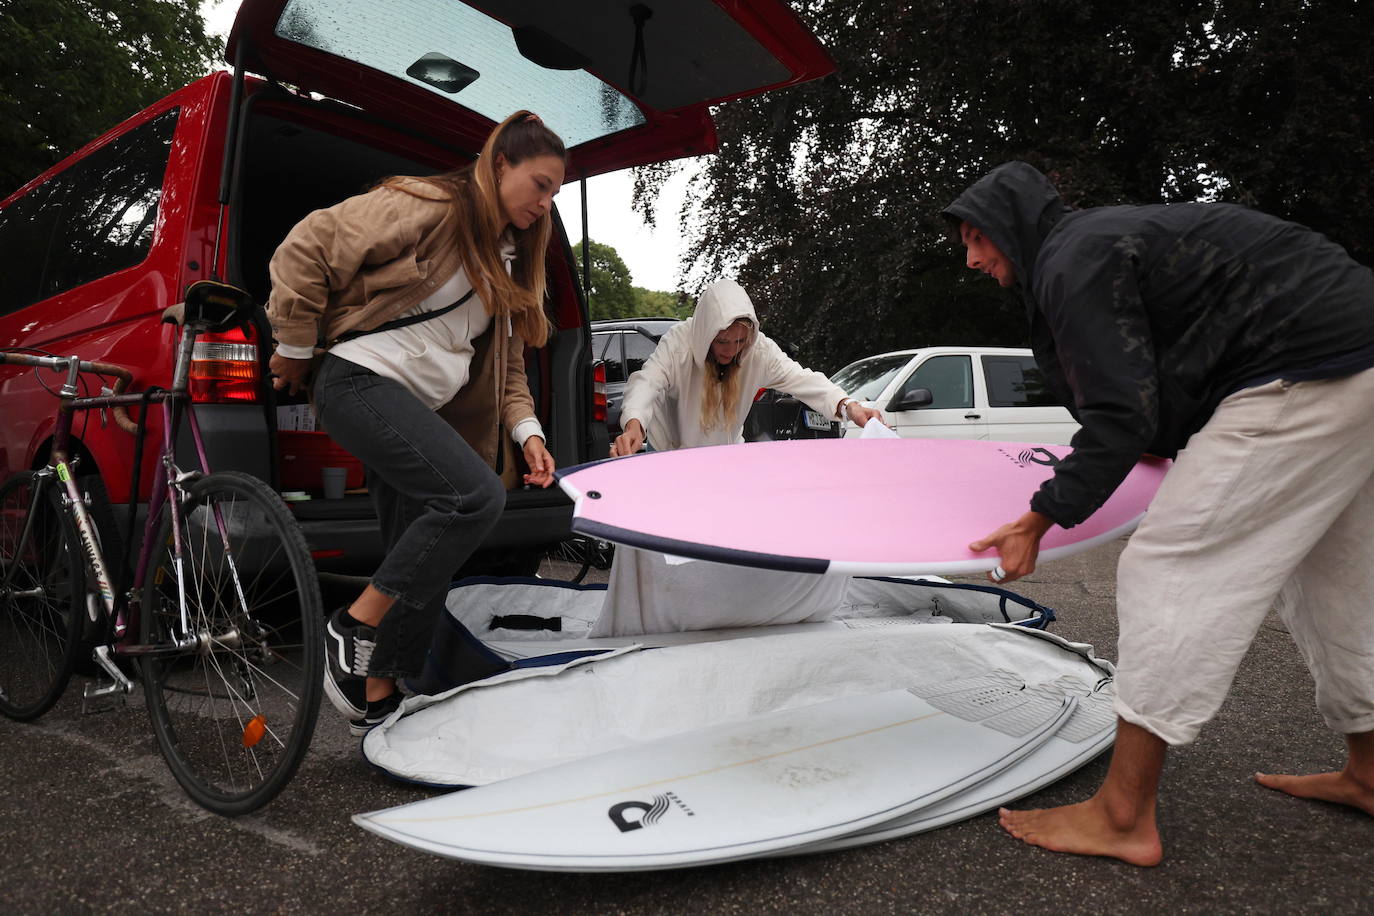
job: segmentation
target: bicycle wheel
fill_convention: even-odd
[[[586,548],[584,539],[579,536],[573,536],[556,544],[545,552],[539,573],[540,577],[573,583],[581,583],[590,569],[592,564]]]
[[[171,513],[167,512],[153,550],[140,610],[143,643],[162,644],[182,634],[180,594],[184,591],[185,611],[195,645],[181,654],[145,656],[142,667],[146,699],[156,738],[172,773],[193,800],[217,814],[236,815],[255,810],[274,798],[292,776],[309,747],[319,709],[323,658],[320,628],[323,614],[316,571],[303,535],[283,502],[265,483],[241,472],[211,474],[186,487],[182,523],[183,556],[176,562]]]
[[[0,712],[17,720],[32,720],[48,710],[62,694],[70,678],[77,655],[84,612],[84,574],[75,526],[61,507],[56,481],[50,481],[35,504],[33,497],[39,477],[35,472],[20,472],[0,486],[0,584],[0,614]],[[27,538],[21,543],[32,506],[32,521]]]
[[[614,545],[601,539],[580,535],[573,535],[556,544],[546,552],[539,572],[540,576],[580,584],[591,569],[606,570],[610,568],[614,553]]]

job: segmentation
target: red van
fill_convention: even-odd
[[[175,330],[157,318],[194,281],[214,276],[242,286],[264,303],[269,293],[268,260],[285,234],[304,214],[365,190],[385,175],[435,173],[469,161],[495,123],[519,107],[534,110],[565,140],[571,154],[567,180],[714,150],[716,140],[709,105],[826,75],[834,65],[781,0],[676,0],[646,4],[595,0],[403,0],[244,0],[227,46],[234,72],[217,72],[181,89],[95,140],[0,202],[0,348],[21,348],[125,364],[135,370],[135,389],[168,384]],[[193,390],[212,468],[250,471],[283,491],[304,491],[311,499],[292,503],[322,569],[369,573],[382,545],[369,499],[360,495],[323,499],[321,469],[347,466],[349,487],[362,484],[361,466],[314,427],[308,404],[272,390],[265,369],[273,342],[261,313],[248,331],[201,338],[193,365]],[[588,315],[572,252],[560,224],[548,251],[549,311],[557,330],[545,347],[526,351],[531,391],[559,468],[606,455],[605,417],[594,406]],[[44,465],[52,432],[51,378],[5,366],[0,369],[0,461],[6,473]],[[481,556],[527,558],[567,535],[570,505],[555,489],[514,491]],[[128,500],[134,452],[133,439],[95,413],[76,423],[84,469],[99,468],[117,505]],[[148,447],[141,497],[153,475]]]

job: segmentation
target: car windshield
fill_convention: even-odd
[[[274,30],[279,37],[362,64],[421,87],[498,122],[522,107],[539,113],[569,147],[645,123],[639,108],[620,92],[584,70],[553,70],[537,65],[521,55],[510,28],[480,12],[451,0],[292,0],[284,8]]]
[[[863,359],[850,364],[832,375],[830,380],[849,395],[860,400],[873,400],[877,398],[896,375],[911,359],[911,354],[894,354]]]

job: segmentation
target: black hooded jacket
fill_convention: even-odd
[[[962,194],[943,212],[948,219],[977,226],[1011,261],[1027,308],[1033,351],[1049,385],[1082,426],[1071,443],[1074,450],[1033,498],[1030,506],[1065,528],[1082,522],[1108,498],[1143,453],[1173,457],[1207,421],[1224,396],[1260,380],[1337,376],[1374,365],[1374,272],[1355,262],[1341,247],[1305,227],[1235,205],[1195,204],[1108,207],[1069,211],[1045,176],[1024,162],[1001,165]]]

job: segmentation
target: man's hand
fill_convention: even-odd
[[[311,359],[293,359],[274,353],[269,359],[269,369],[273,376],[272,383],[276,390],[287,390],[292,396],[306,389],[311,365]]]
[[[1002,526],[985,538],[967,545],[972,552],[979,553],[991,549],[996,549],[1001,560],[1000,568],[1004,574],[999,578],[995,570],[987,577],[995,583],[1010,582],[1029,574],[1035,569],[1041,538],[1053,523],[1046,515],[1033,511],[1029,511],[1015,521]]]
[[[632,455],[639,451],[643,445],[645,439],[645,435],[642,425],[638,419],[631,419],[625,426],[621,435],[613,442],[609,453],[611,457],[618,457]]]
[[[554,460],[546,448],[543,438],[536,436],[531,436],[526,439],[523,448],[523,452],[526,462],[531,469],[530,473],[524,475],[523,480],[528,485],[536,485],[546,489],[552,482],[555,466]]]

